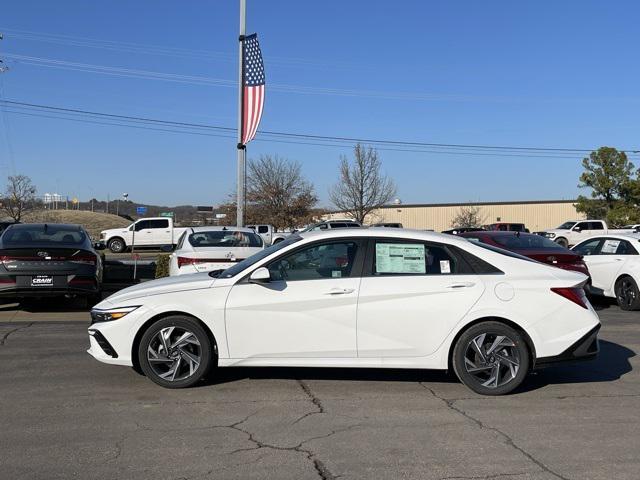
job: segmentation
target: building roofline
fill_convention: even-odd
[[[451,203],[435,203],[413,204],[385,205],[377,208],[384,209],[412,208],[421,207],[451,207],[474,206],[485,206],[508,205],[518,205],[549,204],[572,204],[577,202],[576,198],[568,200],[540,200],[518,201],[507,201],[485,202],[473,202]]]

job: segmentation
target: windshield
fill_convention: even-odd
[[[222,278],[231,278],[233,277],[247,268],[267,257],[273,253],[278,251],[292,244],[302,240],[302,237],[298,235],[291,235],[286,239],[271,246],[253,255],[225,270],[215,277]]]
[[[509,250],[542,250],[565,251],[566,249],[555,242],[539,235],[503,235],[499,236],[496,236],[492,239],[501,246]]]
[[[561,229],[565,229],[567,230],[572,228],[578,222],[566,222],[564,223],[558,227],[556,228]]]
[[[252,232],[246,232],[234,230],[219,230],[215,231],[200,231],[190,234],[188,238],[189,243],[194,247],[260,247],[263,245],[261,237]]]
[[[83,245],[86,240],[85,232],[77,227],[70,227],[54,225],[41,225],[33,224],[31,225],[24,225],[7,229],[2,237],[2,243],[6,245],[13,245],[22,247],[37,246],[45,246],[78,247]]]

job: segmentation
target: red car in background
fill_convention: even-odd
[[[464,238],[507,250],[550,265],[567,270],[577,271],[591,277],[582,256],[544,237],[530,233],[495,231],[477,231],[458,234]]]

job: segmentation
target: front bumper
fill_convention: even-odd
[[[599,351],[599,345],[597,335],[602,325],[597,325],[564,351],[558,355],[546,357],[537,358],[535,362],[535,368],[542,368],[563,363],[570,362],[589,360],[596,358]]]

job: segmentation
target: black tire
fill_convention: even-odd
[[[194,318],[177,315],[164,318],[154,323],[146,330],[141,339],[138,349],[138,358],[141,370],[147,377],[157,384],[166,388],[184,388],[193,386],[205,377],[213,363],[212,345],[205,331]],[[198,345],[190,342],[186,343],[181,347],[172,345],[185,331],[191,333],[197,341]],[[159,336],[162,330],[174,327],[166,343],[169,348],[168,354],[164,354],[165,350]],[[155,357],[159,359],[154,362],[149,361],[149,357]],[[172,379],[172,368],[176,367],[175,372]],[[193,358],[199,359],[196,367]],[[190,371],[193,364],[193,372]]]
[[[283,241],[285,239],[281,238],[276,238],[273,242],[272,244],[274,245]]]
[[[121,253],[125,251],[126,249],[126,245],[123,239],[116,237],[117,238],[110,239],[108,243],[108,247],[112,253]]]
[[[529,371],[530,361],[530,355],[528,347],[522,335],[512,328],[502,323],[495,321],[486,321],[472,326],[463,332],[455,344],[452,359],[454,371],[462,383],[475,392],[484,395],[502,395],[511,392],[521,384]],[[498,337],[504,337],[497,346],[493,346]],[[474,348],[474,341],[480,350]],[[489,351],[492,346],[493,350]]]
[[[555,240],[555,242],[561,246],[565,248],[568,248],[568,243],[567,239],[561,237]]]
[[[628,276],[623,276],[616,281],[615,288],[616,301],[621,309],[627,311],[640,310],[640,292],[636,283],[632,277]]]

